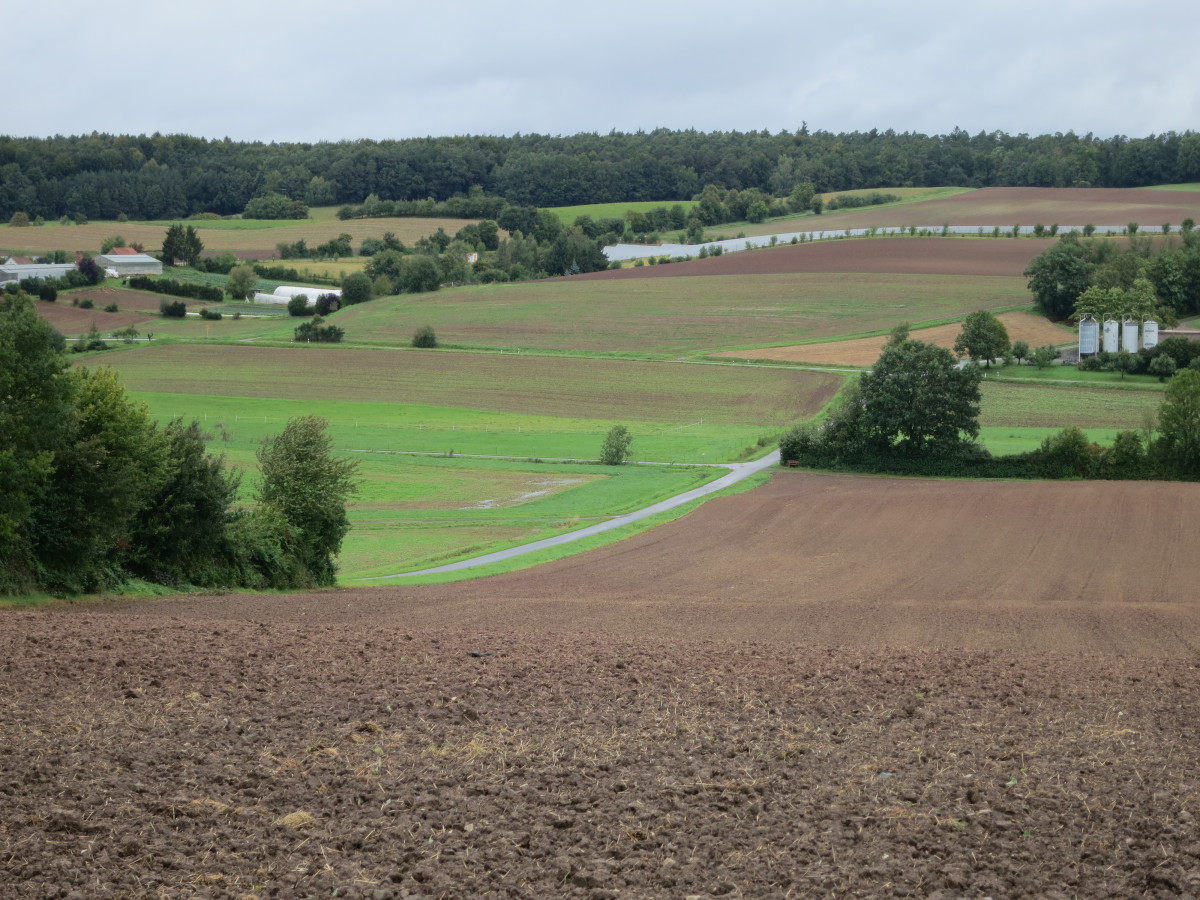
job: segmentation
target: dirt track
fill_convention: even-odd
[[[710,502],[682,520],[615,546],[527,572],[459,585],[279,596],[192,598],[0,614],[0,895],[7,897],[460,897],[1174,897],[1200,894],[1200,766],[1200,613],[1195,598],[1200,485],[955,483],[824,476],[785,471],[759,491]]]

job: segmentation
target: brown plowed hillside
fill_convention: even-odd
[[[945,222],[953,225],[1000,226],[1044,224],[1081,227],[1086,224],[1121,227],[1131,221],[1138,222],[1143,231],[1157,232],[1164,221],[1178,227],[1186,217],[1200,222],[1200,193],[1192,191],[1167,191],[1143,189],[1017,188],[996,187],[971,191],[950,197],[889,206],[854,209],[748,226],[736,226],[750,236],[786,231],[840,230],[846,228],[917,226],[927,228],[940,228]],[[723,226],[715,226],[710,233],[719,235]]]
[[[605,279],[670,277],[703,275],[718,276],[801,273],[874,273],[1000,276],[1021,276],[1031,260],[1052,244],[1048,239],[913,238],[877,237],[815,242],[731,253],[712,258],[661,265],[624,268],[572,276],[572,279]]]
[[[709,502],[682,519],[597,551],[503,576],[439,586],[395,586],[298,596],[285,602],[270,596],[212,597],[147,605],[179,615],[258,620],[402,623],[415,627],[557,631],[672,638],[794,641],[822,646],[885,646],[1044,650],[1193,656],[1200,652],[1200,562],[1190,545],[1200,530],[1200,485],[1151,482],[966,482],[823,475],[784,471],[758,490]]]
[[[528,571],[469,583],[286,595],[209,596],[0,613],[0,897],[445,898],[919,897],[1174,898],[1200,894],[1196,749],[1200,736],[1200,565],[1192,547],[1200,520],[1200,484],[943,482],[778,472],[766,488],[710,502],[681,520],[610,547]]]
[[[902,219],[910,209],[914,214],[909,224],[933,226],[946,222],[956,225],[1055,224],[1078,227],[1090,223],[1100,226],[1123,226],[1131,221],[1138,222],[1143,231],[1158,232],[1163,222],[1178,226],[1187,217],[1200,220],[1200,193],[1191,191],[1167,191],[1140,189],[1064,188],[1009,188],[995,187],[905,207],[893,207]]]

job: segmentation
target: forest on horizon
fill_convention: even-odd
[[[710,184],[729,189],[757,189],[777,197],[787,196],[797,184],[811,183],[819,193],[867,188],[956,186],[1127,187],[1200,181],[1200,133],[1185,131],[1138,138],[1066,134],[1030,136],[987,131],[972,135],[959,129],[943,135],[888,131],[833,133],[802,128],[794,132],[699,132],[662,129],[635,133],[437,137],[309,143],[271,143],[212,140],[184,135],[125,136],[101,134],[41,138],[0,136],[0,222],[19,211],[48,220],[62,218],[165,220],[203,213],[239,215],[251,199],[277,193],[311,207],[362,203],[370,194],[391,201],[444,200],[481,190],[515,205],[545,207],[614,202],[689,200]]]

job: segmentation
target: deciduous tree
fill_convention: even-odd
[[[964,435],[972,439],[978,436],[982,372],[976,367],[957,368],[955,356],[948,349],[910,339],[897,344],[887,344],[873,369],[860,378],[861,424],[870,443],[881,449],[907,455],[930,455],[951,454],[961,447]]]
[[[632,451],[632,436],[625,425],[614,425],[607,434],[601,449],[600,462],[606,465],[622,465],[628,460]]]
[[[1003,323],[992,312],[981,310],[968,315],[964,321],[963,327],[954,344],[954,351],[959,356],[968,355],[974,361],[984,360],[986,365],[990,367],[990,360],[1006,356],[1010,349],[1009,335]]]
[[[256,453],[263,480],[256,499],[263,505],[279,511],[293,532],[297,556],[307,571],[311,584],[332,585],[336,577],[335,557],[350,526],[346,513],[346,500],[356,492],[357,461],[332,454],[332,441],[326,432],[327,422],[323,418],[308,416],[292,419],[280,434],[266,440]]]

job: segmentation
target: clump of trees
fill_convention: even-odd
[[[294,341],[299,342],[336,343],[341,342],[344,336],[344,329],[338,326],[326,323],[320,315],[314,315],[311,320],[303,323],[294,329]]]
[[[195,284],[168,278],[145,276],[131,276],[128,281],[129,287],[140,290],[152,291],[156,293],[211,302],[222,302],[224,298],[223,292],[218,288],[211,285]]]
[[[180,259],[190,266],[194,266],[199,258],[204,246],[194,226],[178,224],[174,224],[168,228],[160,255],[164,264],[169,267],[175,266]]]
[[[1176,324],[1180,317],[1200,314],[1200,235],[1186,223],[1179,239],[1157,239],[1131,234],[1126,248],[1107,240],[1081,238],[1077,232],[1061,233],[1059,241],[1033,259],[1025,271],[1029,287],[1041,309],[1051,318],[1080,318],[1085,315],[1152,317],[1167,326]]]
[[[72,367],[63,355],[64,338],[36,314],[27,295],[0,297],[0,593],[22,593],[38,590],[67,594],[114,589],[134,577],[174,586],[293,588],[333,584],[336,557],[347,529],[345,501],[354,490],[355,463],[333,455],[323,420],[307,417],[293,421],[258,451],[263,478],[255,507],[237,506],[238,474],[225,468],[222,458],[208,454],[200,425],[176,419],[160,429],[143,404],[130,401],[112,369]]]
[[[781,460],[813,467],[963,477],[1070,478],[1130,479],[1149,478],[1200,479],[1200,365],[1181,368],[1169,383],[1154,426],[1118,432],[1109,448],[1090,442],[1080,428],[1069,427],[1045,439],[1035,452],[994,457],[977,443],[982,367],[973,363],[960,368],[949,351],[908,338],[907,326],[896,328],[873,369],[843,390],[838,404],[821,425],[804,424],[791,429],[780,442]],[[1160,367],[1174,374],[1177,365],[1171,352],[1183,352],[1187,341],[1173,338],[1160,358],[1168,361]],[[1035,357],[1054,348],[1033,350]]]
[[[277,220],[305,219],[309,217],[308,205],[299,200],[295,200],[274,191],[269,191],[248,201],[242,211],[243,218],[252,219]]]

